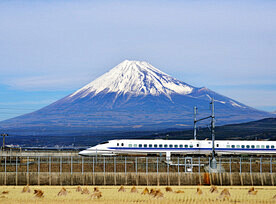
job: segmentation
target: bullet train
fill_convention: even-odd
[[[121,139],[119,140],[112,140],[105,142],[99,144],[95,146],[79,152],[79,155],[84,156],[92,156],[101,155],[105,156],[126,155],[134,154],[135,155],[150,155],[157,154],[155,155],[165,154],[167,159],[169,160],[172,154],[183,155],[207,155],[211,154],[212,150],[212,141],[206,140],[166,140],[158,139],[150,140],[128,139]],[[215,140],[215,153],[218,155],[261,155],[271,155],[276,154],[276,141],[255,141],[221,140]]]

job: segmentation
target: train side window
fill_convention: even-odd
[[[245,145],[241,145],[242,148],[245,148]]]
[[[139,144],[139,147],[142,147],[142,144]]]
[[[185,145],[185,148],[188,148],[188,145]]]
[[[235,148],[235,145],[230,146],[233,148]]]
[[[256,148],[259,149],[260,147],[260,145],[256,145]]]
[[[246,145],[246,148],[250,148],[250,145]]]
[[[154,144],[154,147],[157,148],[159,146],[156,144]]]
[[[117,143],[117,146],[119,146],[119,143]]]
[[[164,146],[161,144],[159,144],[159,148],[162,148]]]
[[[240,148],[240,145],[235,146],[238,148]]]
[[[219,144],[216,144],[216,147],[219,147]],[[199,145],[198,144],[198,146],[199,146]]]
[[[263,145],[261,145],[261,148],[264,149],[266,147]]]
[[[134,144],[134,147],[137,147],[137,144]]]
[[[152,146],[152,144],[149,144],[150,149]]]
[[[129,147],[132,147],[132,144],[129,144]]]
[[[199,144],[197,144],[197,147],[199,147]],[[218,143],[217,146],[218,148]]]
[[[183,145],[178,146],[181,148],[183,148]]]
[[[174,145],[175,148],[178,148],[178,145]]]
[[[227,145],[227,148],[230,148],[230,145]]]
[[[268,146],[267,144],[266,149],[269,149],[269,145]]]
[[[274,149],[274,145],[271,145],[271,149]]]
[[[147,144],[144,144],[144,147],[147,148]]]
[[[191,143],[190,148],[193,148],[193,145]]]
[[[121,146],[124,146],[124,143],[121,143]]]
[[[252,147],[254,150],[255,146],[256,145],[251,145],[251,149]]]
[[[168,146],[171,148],[174,146],[171,144]]]
[[[166,144],[165,143],[164,148],[167,148],[169,146]]]

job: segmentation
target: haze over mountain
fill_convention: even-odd
[[[223,124],[245,122],[273,116],[272,114],[254,109],[227,97],[220,95],[205,87],[197,88],[178,80],[159,70],[148,63],[143,61],[133,61],[125,60],[105,74],[73,93],[52,104],[37,111],[4,121],[0,123],[0,128],[17,134],[32,135],[79,135],[92,134],[99,135],[104,132],[115,131],[135,131],[156,130],[172,128],[187,128],[192,126],[193,122],[193,107],[197,105],[199,112],[199,117],[209,116],[210,112],[209,107],[210,100],[213,96],[215,100],[215,112],[218,125]]]

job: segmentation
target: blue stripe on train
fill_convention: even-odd
[[[135,147],[108,147],[108,149],[123,150],[198,150],[196,151],[205,150],[212,150],[212,148],[153,148]],[[228,151],[236,150],[245,151],[276,151],[276,149],[255,149],[247,148],[249,149],[237,148],[215,148],[215,150]]]

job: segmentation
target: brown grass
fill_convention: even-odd
[[[90,203],[103,204],[107,203],[108,204],[147,203],[176,204],[181,203],[188,204],[203,204],[212,203],[216,204],[223,203],[237,203],[254,204],[261,203],[265,204],[275,203],[274,195],[276,195],[276,187],[258,186],[254,186],[254,191],[259,191],[255,196],[248,195],[248,191],[249,187],[233,186],[229,186],[225,187],[221,186],[217,186],[217,189],[221,194],[210,193],[210,186],[185,186],[170,186],[174,193],[166,192],[164,187],[153,186],[149,188],[144,186],[134,186],[137,191],[142,192],[147,188],[151,194],[141,195],[141,193],[130,193],[132,186],[125,186],[126,193],[118,193],[118,186],[101,186],[98,192],[87,194],[81,194],[75,190],[79,187],[77,186],[64,186],[64,187],[68,193],[66,196],[58,196],[58,194],[62,188],[61,186],[30,186],[30,189],[35,189],[38,196],[27,193],[21,193],[23,186],[0,186],[0,192],[9,191],[9,194],[0,195],[0,203],[3,204],[15,203],[26,204],[69,204],[83,204]],[[79,186],[85,191],[93,192],[95,186]],[[197,196],[196,192],[198,187],[201,190],[204,196]],[[175,193],[178,191],[182,191],[186,193]]]
[[[27,185],[28,186],[24,186],[22,190],[22,193],[30,193],[31,191],[30,187]]]
[[[92,192],[100,192],[98,187],[94,187],[94,191]]]
[[[102,193],[98,191],[96,192],[94,192],[91,196],[91,198],[97,198],[98,199],[102,197]]]
[[[66,188],[63,187],[59,192],[57,195],[60,196],[66,196],[68,192],[67,192]]]
[[[126,192],[126,191],[123,185],[122,184],[118,191],[119,192]]]
[[[82,189],[79,185],[76,189],[76,192],[82,192]]]
[[[148,195],[149,193],[149,192],[148,188],[145,188],[141,194],[144,195]]]
[[[164,195],[161,191],[160,189],[157,189],[155,193],[154,198],[155,198],[159,199],[164,197]]]
[[[202,195],[203,193],[203,191],[199,188],[197,188],[196,193],[198,195]]]
[[[153,188],[151,189],[149,194],[153,196],[155,195],[156,191],[157,190]]]
[[[35,197],[41,198],[45,196],[43,196],[44,193],[45,192],[39,189],[35,189],[34,191]]]
[[[86,186],[84,189],[83,187],[81,194],[90,194],[90,192]]]
[[[172,188],[171,187],[167,187],[165,188],[166,192],[173,192]]]
[[[213,193],[218,193],[218,190],[216,186],[212,185],[210,189],[210,192]]]
[[[134,186],[132,187],[130,192],[133,193],[138,193],[138,191],[136,187]]]
[[[248,194],[251,195],[256,195],[258,191],[254,189],[256,188],[252,187],[248,190]]]

